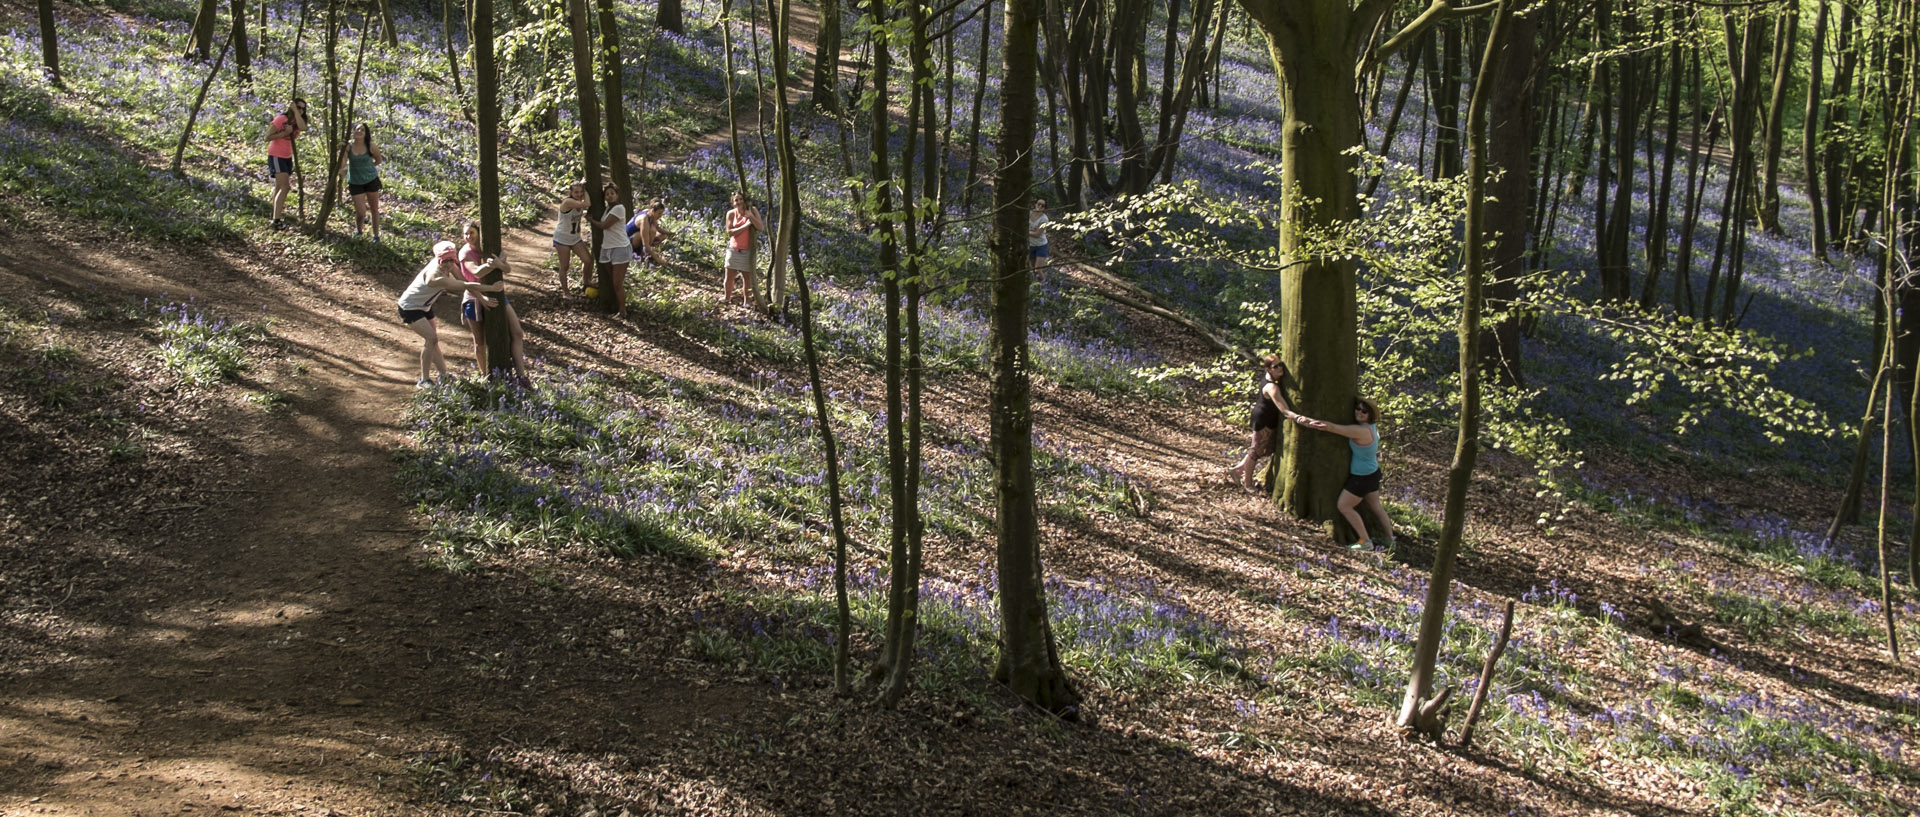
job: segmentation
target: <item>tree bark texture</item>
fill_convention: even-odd
[[[627,136],[624,112],[623,64],[618,25],[613,10],[612,0],[598,0],[598,18],[601,40],[600,56],[603,88],[605,94],[606,158],[612,180],[629,202],[628,214],[630,218],[637,213],[641,203],[633,188],[627,154]],[[624,297],[626,288],[610,286],[603,280],[599,289],[598,307],[610,314],[623,312],[626,305],[619,300]]]
[[[48,78],[58,88],[62,83],[59,63],[58,37],[52,0],[37,0],[37,18],[42,50],[42,64]]]
[[[1002,80],[1002,123],[995,188],[990,346],[992,384],[990,398],[990,445],[995,454],[996,488],[997,575],[1001,621],[1001,647],[995,675],[1014,694],[1045,711],[1069,715],[1077,712],[1078,696],[1069,683],[1057,651],[1047,607],[1033,469],[1031,366],[1028,345],[1031,274],[1027,259],[1028,190],[1032,180],[1032,153],[1037,115],[1037,35],[1040,0],[1006,0]]]

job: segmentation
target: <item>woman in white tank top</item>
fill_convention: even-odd
[[[563,195],[557,207],[558,214],[552,237],[553,248],[557,258],[558,280],[558,293],[565,294],[568,290],[568,274],[572,258],[580,259],[582,290],[588,285],[588,272],[593,266],[590,242],[582,231],[583,216],[589,206],[584,181],[575,181]]]

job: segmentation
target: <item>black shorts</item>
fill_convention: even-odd
[[[404,325],[408,325],[417,320],[423,319],[432,320],[433,316],[430,310],[410,310],[402,308],[398,310],[401,319]]]
[[[366,184],[348,184],[348,191],[351,196],[357,196],[373,192],[378,192],[382,190],[381,180],[376,176],[373,180]]]
[[[284,173],[289,174],[293,172],[293,162],[292,158],[272,156],[268,157],[269,179]]]
[[[1358,497],[1364,497],[1379,490],[1381,483],[1381,471],[1377,470],[1370,474],[1364,475],[1348,475],[1344,485],[1344,490]]]

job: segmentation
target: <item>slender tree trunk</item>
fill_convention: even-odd
[[[224,58],[231,43],[222,46],[212,68],[203,82],[190,109],[189,117],[184,127],[171,163],[170,172],[177,177],[184,175],[182,167],[184,149],[189,141],[206,96],[224,62]]]
[[[465,96],[462,84],[462,73],[453,44],[450,10],[452,0],[442,0],[443,24],[443,43],[448,63],[450,77],[454,90],[457,99]]]
[[[1852,157],[1854,145],[1850,140],[1829,138],[1824,153],[1828,199],[1826,211],[1828,219],[1827,233],[1830,243],[1839,244],[1844,251],[1852,251],[1855,235],[1854,213],[1851,207]],[[1859,57],[1853,34],[1856,15],[1851,3],[1838,3],[1839,21],[1835,47],[1837,58],[1831,90],[1824,96],[1827,108],[1826,121],[1830,129],[1837,123],[1847,122],[1859,108],[1851,99]]]
[[[1419,66],[1418,60],[1408,59],[1404,76],[1383,131],[1381,144],[1376,152],[1380,155],[1390,155],[1394,139],[1410,92],[1415,83],[1416,70]],[[1378,186],[1384,177],[1384,174],[1370,176],[1364,197],[1369,203],[1375,198]]]
[[[1410,677],[1397,723],[1439,739],[1444,731],[1444,706],[1451,688],[1433,696],[1434,678],[1450,593],[1452,576],[1464,529],[1466,499],[1477,457],[1480,399],[1477,346],[1479,339],[1485,227],[1481,203],[1487,173],[1485,112],[1495,77],[1502,71],[1503,41],[1517,0],[1500,0],[1467,112],[1467,136],[1469,159],[1464,250],[1464,291],[1459,333],[1460,353],[1461,409],[1455,453],[1449,473],[1443,525],[1424,604]]]
[[[602,158],[599,102],[593,70],[593,36],[586,10],[586,0],[568,0],[568,13],[576,102],[578,112],[582,153],[581,178],[585,183],[591,203],[587,213],[596,221],[604,214],[606,207],[602,195]],[[599,259],[602,241],[602,230],[596,228],[589,231],[593,258]],[[610,288],[604,265],[597,265],[596,281],[602,290]]]
[[[811,94],[811,102],[815,107],[831,112],[837,112],[841,108],[837,90],[839,61],[841,53],[841,9],[838,0],[820,0],[819,7],[820,22],[816,37]]]
[[[1826,35],[1829,16],[1829,0],[1815,0],[1817,8],[1809,62],[1810,72],[1807,89],[1802,138],[1802,156],[1812,220],[1812,244],[1815,257],[1823,263],[1827,260],[1827,222],[1823,192],[1821,186],[1821,155],[1819,148],[1821,101],[1824,95],[1823,80]]]
[[[48,79],[56,87],[62,87],[63,83],[59,65],[58,37],[52,0],[37,0],[37,14],[42,53],[42,63]]]
[[[989,74],[988,62],[993,16],[991,10],[992,0],[982,0],[984,7],[981,16],[981,31],[976,62],[976,81],[969,120],[967,150],[967,182],[963,190],[961,209],[963,213],[972,213],[973,195],[983,177],[983,170],[986,164],[981,153],[980,141],[982,110]],[[1057,123],[1051,130],[1057,145],[1058,132]],[[1058,173],[1057,157],[1053,164]]]
[[[1787,89],[1792,80],[1794,59],[1799,32],[1799,2],[1785,3],[1785,12],[1776,19],[1774,72],[1771,96],[1768,108],[1766,131],[1764,136],[1763,175],[1759,190],[1758,215],[1762,229],[1772,235],[1784,235],[1779,222],[1780,199],[1778,192],[1780,159],[1784,142]]]
[[[1668,260],[1667,250],[1670,224],[1672,185],[1676,163],[1681,123],[1679,117],[1683,72],[1681,68],[1682,47],[1677,40],[1670,46],[1668,64],[1664,66],[1667,73],[1667,86],[1663,159],[1646,237],[1647,276],[1643,282],[1640,299],[1641,308],[1653,308],[1660,280],[1665,273]]]
[[[732,40],[731,0],[722,0],[722,10],[720,23],[724,56],[725,87],[728,127],[729,136],[728,140],[736,176],[737,190],[743,194],[750,190],[739,141],[739,129],[735,98],[734,77],[735,73]]]
[[[340,103],[332,88],[330,92],[334,101],[328,127],[327,174],[319,209],[310,229],[314,235],[323,235],[328,227],[331,213],[341,193],[340,164],[345,155],[351,132],[370,31],[373,23],[369,15],[363,15],[355,56],[355,63],[344,104]]]
[[[251,72],[251,61],[248,48],[246,27],[247,11],[246,0],[231,0],[230,5],[231,29],[230,37],[236,62],[236,78],[242,87],[250,85],[252,79]]]
[[[607,137],[606,158],[612,181],[631,202],[630,213],[638,210],[640,203],[632,184],[627,153],[627,136],[624,112],[623,65],[619,31],[611,0],[598,0],[598,18],[601,40],[600,56],[605,103],[604,110]],[[624,313],[625,287],[609,286],[607,281],[602,281],[599,290],[598,307],[610,314]]]
[[[1033,472],[1031,376],[1028,348],[1028,314],[1031,274],[1027,261],[1028,190],[1032,179],[1031,153],[1037,110],[1036,97],[1038,0],[1007,0],[1003,53],[1002,126],[995,191],[994,270],[992,291],[990,432],[996,472],[996,519],[1001,645],[995,676],[1019,697],[1046,711],[1077,718],[1078,697],[1067,679],[1056,648],[1047,607]]]

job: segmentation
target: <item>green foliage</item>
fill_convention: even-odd
[[[175,303],[160,307],[157,328],[160,337],[159,352],[164,363],[185,381],[196,386],[210,386],[236,377],[249,368],[248,344],[266,334],[264,328],[252,322],[232,322],[208,316],[200,307],[191,303]]]

